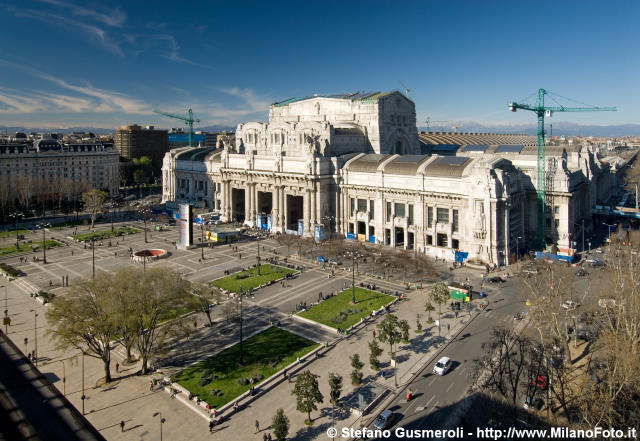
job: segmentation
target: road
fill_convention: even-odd
[[[400,439],[393,436],[393,429],[401,426],[407,429],[417,429],[442,428],[445,422],[450,415],[454,405],[464,398],[471,383],[470,375],[474,367],[473,360],[483,356],[482,344],[490,339],[492,329],[496,326],[514,327],[513,315],[524,309],[524,298],[517,291],[518,279],[512,279],[500,288],[491,288],[488,296],[489,306],[459,332],[455,339],[441,349],[423,369],[416,375],[415,380],[400,393],[386,408],[391,409],[394,414],[394,422],[391,428],[392,437],[387,439]],[[453,362],[452,369],[444,376],[433,375],[433,365],[442,356],[449,356]],[[414,398],[406,403],[405,395],[409,387],[414,391]],[[371,423],[367,428],[374,429]]]

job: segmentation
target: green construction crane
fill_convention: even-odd
[[[192,109],[188,108],[188,116],[186,117],[158,110],[153,110],[155,113],[166,116],[172,118],[182,120],[189,126],[188,138],[189,142],[189,147],[192,147],[193,131],[193,122],[198,123],[201,121],[198,119],[194,119]]]
[[[582,103],[585,107],[567,107],[560,105],[556,100],[557,106],[545,106],[544,101],[545,95],[552,94],[541,87],[538,91],[537,105],[532,105],[514,102],[509,102],[509,110],[515,112],[519,109],[528,110],[536,113],[538,122],[537,129],[537,189],[538,211],[538,242],[544,249],[545,243],[545,233],[546,221],[545,217],[546,197],[546,176],[545,169],[546,165],[544,120],[545,116],[551,117],[554,112],[577,112],[600,111],[616,111],[616,107],[602,107],[590,106]],[[573,101],[567,98],[557,95],[558,97]]]

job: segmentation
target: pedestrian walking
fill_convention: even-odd
[[[450,329],[450,324],[447,324],[447,330],[449,333]]]
[[[237,414],[239,410],[239,406],[237,402],[235,402],[233,407],[234,411],[234,413],[236,413]]]
[[[212,432],[214,431],[215,421],[212,419],[210,419],[209,424],[209,431]]]
[[[149,384],[149,390],[152,391],[153,391],[153,381],[150,381]]]
[[[267,441],[272,441],[272,437],[270,433],[268,433],[267,436]]]
[[[115,366],[116,373],[119,373],[119,363],[117,362]]]
[[[264,433],[263,436],[263,441],[268,441],[267,433]]]
[[[257,419],[255,422],[255,433],[258,433],[260,430],[259,426],[259,422]]]
[[[120,423],[121,431],[122,432],[124,432],[125,421],[124,423],[123,419]]]

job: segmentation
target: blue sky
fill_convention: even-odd
[[[527,97],[541,87],[588,104],[618,107],[618,112],[571,113],[555,116],[553,120],[590,124],[640,123],[640,25],[640,2],[634,1],[382,1],[181,1],[127,1],[29,0],[8,2],[0,0],[0,125],[65,127],[83,125],[113,127],[135,122],[167,127],[179,124],[151,112],[155,108],[181,113],[191,106],[203,126],[266,119],[270,102],[312,94],[403,89],[399,82],[406,84],[416,105],[418,124],[422,126],[427,115],[433,120],[474,121],[499,124],[535,122],[531,112],[508,113],[507,102]]]

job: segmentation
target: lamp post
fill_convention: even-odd
[[[239,360],[240,365],[244,365],[243,354],[243,302],[242,300],[243,292],[241,289],[240,294],[239,304],[240,306],[240,356],[240,362]]]
[[[38,360],[37,339],[37,319],[38,315],[37,311],[33,310],[29,311],[34,313],[34,332],[35,352],[35,358],[34,356],[36,368],[38,365]]]
[[[160,418],[160,441],[162,441],[163,437],[163,432],[162,434],[163,429],[163,425],[166,421],[166,419],[162,417],[162,413],[160,412],[155,412],[153,415],[153,417],[159,416]]]
[[[520,259],[519,258],[519,240],[523,238],[521,236],[517,236],[516,238],[517,252],[516,259],[516,263],[518,263]]]
[[[114,219],[115,203],[112,201],[110,205],[111,211],[111,230],[113,233],[114,229]]]
[[[615,224],[611,224],[603,223],[604,225],[608,227],[608,236],[609,248],[610,250],[611,240],[611,228],[616,226]]]
[[[584,243],[585,245],[584,234],[584,219],[582,219],[582,249],[581,249],[584,254],[585,248]]]
[[[84,358],[84,354],[85,356],[84,350],[81,350],[81,354],[82,358],[81,357],[82,373],[82,393],[81,397],[82,405],[82,414],[85,415],[85,402],[86,398],[85,393],[85,379]]]
[[[259,276],[261,275],[260,268],[260,260],[261,262],[260,253],[260,244],[259,246],[260,240],[260,233],[258,233],[257,237],[256,235],[257,243],[257,275]]]
[[[8,288],[6,285],[2,285],[0,288],[4,288],[5,290],[5,303],[4,318],[5,330],[5,334],[8,334],[8,326],[9,322],[8,309]]]
[[[95,237],[92,236],[91,240],[92,256],[92,279],[95,279]]]
[[[205,257],[204,256],[204,223],[201,223],[200,228],[201,226],[201,258],[204,262]]]
[[[356,305],[355,290],[355,261],[357,257],[359,257],[358,253],[354,250],[351,250],[346,253],[349,257],[353,258],[352,259],[352,303]]]
[[[64,360],[59,360],[62,364],[62,373],[63,391],[63,396],[66,396],[66,377]]]
[[[47,264],[46,255],[46,237],[45,232],[47,227],[51,225],[49,224],[42,223],[43,239],[43,263],[46,264]]]
[[[18,221],[21,216],[21,215],[17,210],[9,215],[9,217],[13,217],[15,220],[16,243],[16,250],[19,251],[19,240],[18,225]]]

